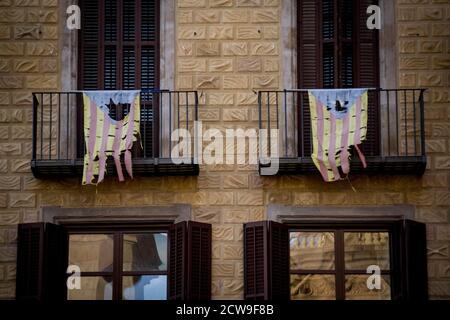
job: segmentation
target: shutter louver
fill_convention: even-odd
[[[157,41],[157,6],[156,1],[145,1],[142,5],[141,16],[141,36],[143,41]]]
[[[123,41],[134,41],[135,39],[135,24],[136,20],[135,17],[135,0],[123,0]]]
[[[19,224],[18,229],[17,264],[16,285],[16,299],[21,300],[32,300],[43,301],[64,300],[66,296],[66,286],[67,250],[67,236],[62,226],[46,223],[34,223],[30,224]]]
[[[182,222],[172,225],[169,229],[169,260],[168,281],[169,292],[168,296],[170,300],[192,300],[211,299],[211,225],[190,221],[188,222]]]
[[[130,90],[136,88],[135,82],[136,70],[136,63],[134,47],[124,47],[123,52],[123,87],[124,90]]]
[[[105,41],[117,41],[117,0],[104,0],[105,2],[105,12],[107,13],[105,16],[105,32],[104,30],[105,37]]]
[[[244,285],[244,299],[249,300],[285,300],[289,299],[289,245],[288,230],[286,226],[272,221],[262,221],[244,224],[244,270],[245,274]]]
[[[405,277],[404,282],[405,286],[404,291],[406,300],[415,301],[423,301],[428,299],[428,285],[427,262],[426,229],[425,224],[409,220],[404,220],[404,241],[405,255],[404,259],[405,263],[404,269],[401,274]]]
[[[114,46],[107,46],[106,48],[105,46],[104,67],[104,89],[107,90],[112,90],[116,89],[117,77],[117,70],[116,51],[116,47]]]

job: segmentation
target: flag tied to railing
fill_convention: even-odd
[[[134,142],[138,139],[140,126],[140,91],[83,91],[84,109],[84,130],[86,150],[84,160],[83,185],[92,184],[97,184],[103,181],[106,171],[106,163],[108,156],[113,156],[119,180],[124,182],[124,177],[121,164],[121,155],[124,154],[124,161],[126,169],[131,178],[133,177],[132,168],[131,150]],[[117,121],[111,118],[109,114],[109,104],[125,104],[129,105],[129,113],[121,120]]]
[[[358,146],[366,139],[367,132],[368,108],[368,89],[322,89],[320,90],[309,90],[309,96],[313,143],[313,148],[312,159],[325,181],[330,182],[336,181],[346,177],[350,171],[350,161],[351,155],[350,150],[353,145],[356,150],[365,169],[367,166],[364,155]]]

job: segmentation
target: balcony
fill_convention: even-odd
[[[407,174],[422,175],[426,167],[424,121],[424,89],[374,89],[369,91],[369,110],[367,139],[362,145],[362,150],[366,157],[368,167],[364,169],[357,155],[352,153],[351,168],[351,173],[388,174]],[[258,92],[259,122],[260,129],[278,129],[279,174],[319,174],[311,158],[312,148],[308,90],[304,89],[273,91],[262,91]],[[260,173],[264,175],[262,168],[270,166],[270,160],[268,156],[260,157],[259,163]],[[269,134],[267,146],[274,145]],[[269,146],[267,152],[271,152]]]
[[[83,98],[81,92],[41,92],[33,94],[33,133],[31,169],[36,178],[44,178],[81,177],[83,172],[83,160],[85,152],[85,144],[83,126]],[[198,165],[194,163],[194,156],[188,164],[174,164],[171,158],[172,147],[180,141],[171,141],[171,133],[177,129],[186,129],[191,132],[198,117],[198,95],[196,91],[177,91],[156,90],[152,91],[142,91],[141,96],[140,141],[134,142],[133,153],[133,174],[144,176],[175,176],[180,175],[187,176],[198,175],[199,171]],[[110,116],[114,119],[119,120],[126,115],[130,105],[110,104]],[[108,159],[107,168],[109,174],[116,175],[113,159]]]

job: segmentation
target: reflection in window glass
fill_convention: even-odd
[[[344,234],[345,254],[345,266],[346,270],[366,270],[368,266],[375,265],[379,266],[381,270],[390,270],[389,266],[390,262],[389,257],[389,232],[349,232]]]
[[[81,277],[81,288],[68,290],[68,300],[112,300],[112,277]]]
[[[92,234],[88,235],[84,234],[74,234],[69,236],[69,265],[75,265],[79,266],[82,272],[111,272],[113,267],[113,236],[106,234]]]
[[[335,270],[335,256],[334,233],[330,232],[290,232],[290,266],[291,270]]]
[[[123,300],[167,300],[167,276],[124,276],[123,279]]]
[[[308,275],[291,275],[291,300],[333,300],[336,298],[335,279],[335,275],[315,275],[312,274]]]
[[[346,300],[391,300],[390,277],[387,275],[382,275],[380,278],[380,289],[374,289],[370,290],[367,284],[367,281],[370,275],[346,275],[345,282]]]
[[[153,234],[150,233],[146,234],[126,234],[123,238],[123,271],[156,271],[160,270],[163,271],[167,270],[167,234],[163,233],[157,233]]]

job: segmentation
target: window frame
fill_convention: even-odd
[[[403,233],[396,221],[366,221],[344,222],[322,222],[312,221],[310,222],[293,222],[287,223],[289,236],[291,232],[333,232],[335,235],[335,246],[334,250],[335,256],[335,266],[334,270],[306,270],[299,273],[293,272],[289,266],[289,277],[293,274],[319,274],[334,275],[335,279],[336,300],[345,300],[345,276],[350,274],[369,275],[363,270],[345,270],[345,254],[344,233],[349,232],[389,232],[389,258],[390,267],[388,271],[382,270],[380,275],[390,275],[390,280],[391,300],[396,300],[401,299],[401,277],[400,273],[401,263],[400,251],[402,250],[401,241]],[[290,257],[290,244],[289,246],[289,259]]]
[[[112,281],[112,301],[123,301],[122,278],[126,276],[130,276],[161,275],[166,276],[166,291],[167,293],[166,300],[169,300],[169,266],[167,262],[166,271],[123,271],[123,234],[152,233],[167,233],[167,261],[169,258],[169,245],[170,239],[169,228],[170,224],[160,223],[156,224],[89,224],[85,225],[81,224],[68,225],[64,225],[67,231],[67,256],[69,259],[70,245],[70,235],[85,234],[111,234],[113,237],[113,270],[105,272],[81,272],[79,276],[92,277],[111,277]]]
[[[136,0],[134,8],[135,20],[135,37],[134,41],[125,41],[123,38],[123,21],[121,20],[123,9],[121,5],[123,1],[117,1],[116,34],[116,40],[111,42],[106,40],[104,36],[104,32],[105,16],[104,14],[105,0],[98,0],[99,27],[98,34],[99,39],[98,50],[98,56],[99,62],[98,75],[101,75],[98,81],[96,90],[104,90],[105,81],[104,76],[104,69],[105,57],[104,52],[105,48],[114,44],[116,49],[116,88],[111,90],[122,90],[124,81],[123,76],[124,57],[123,50],[124,47],[133,46],[135,50],[134,54],[135,60],[141,67],[141,49],[146,46],[152,46],[155,51],[155,80],[154,88],[147,88],[152,89],[159,88],[161,79],[160,70],[161,65],[160,61],[161,37],[161,1],[156,0],[155,5],[155,40],[148,41],[141,38],[141,6],[142,0]],[[79,30],[77,38],[78,45],[77,70],[77,85],[80,90],[84,89],[83,86],[83,47],[84,43],[83,32]],[[135,89],[141,89],[141,68],[135,68],[136,73],[135,80]],[[79,0],[79,5],[83,13],[83,2],[88,0]]]

